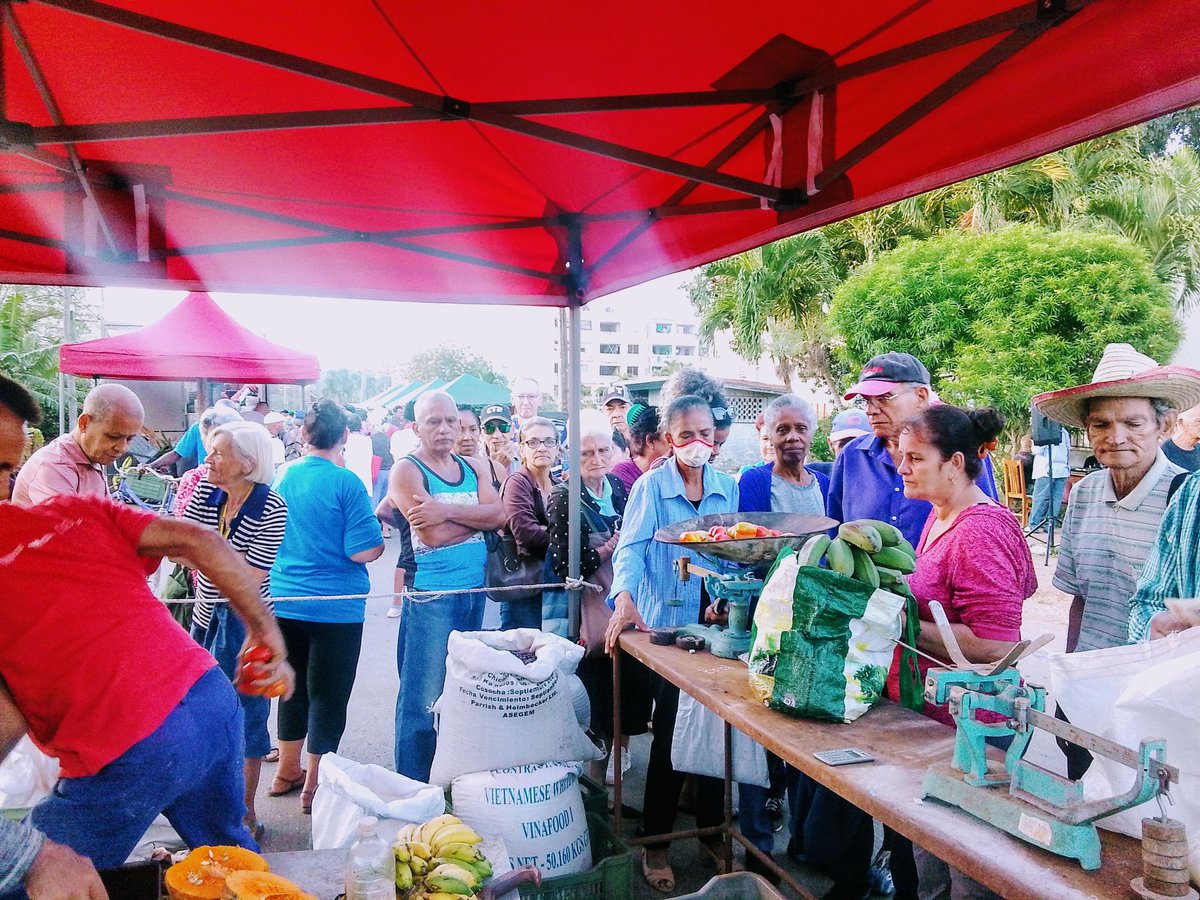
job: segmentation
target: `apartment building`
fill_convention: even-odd
[[[581,380],[586,393],[600,391],[615,382],[643,379],[666,374],[671,364],[688,365],[696,364],[701,354],[696,316],[688,304],[654,303],[650,311],[627,302],[612,302],[602,299],[583,307],[581,323]]]

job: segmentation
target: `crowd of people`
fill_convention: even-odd
[[[378,424],[325,399],[293,417],[233,392],[206,410],[157,468],[193,463],[180,482],[174,518],[109,503],[105,472],[142,429],[144,414],[135,393],[116,383],[94,387],[73,430],[26,457],[27,435],[41,413],[22,386],[0,377],[0,476],[1,497],[0,559],[0,752],[7,753],[24,732],[61,763],[60,787],[20,825],[0,819],[0,894],[21,882],[36,897],[49,877],[79,896],[99,896],[92,867],[121,863],[154,817],[164,813],[188,844],[234,843],[253,848],[264,830],[255,808],[263,759],[279,756],[269,795],[298,794],[302,811],[311,811],[322,756],[339,748],[358,665],[370,582],[367,569],[394,535],[399,547],[390,617],[399,617],[394,769],[427,782],[437,740],[431,707],[442,689],[449,634],[483,628],[490,558],[512,551],[537,583],[561,582],[569,568],[571,508],[579,509],[584,661],[579,668],[592,704],[593,734],[606,747],[651,732],[642,821],[645,836],[672,832],[685,779],[670,763],[679,688],[622,655],[622,734],[612,734],[612,652],[623,631],[719,620],[697,578],[681,584],[673,566],[682,549],[653,539],[657,529],[703,514],[780,512],[891,522],[918,551],[911,587],[923,622],[934,599],[943,606],[966,658],[980,662],[1000,658],[1020,636],[1023,603],[1038,589],[1027,533],[1001,501],[992,459],[1005,422],[993,408],[961,409],[937,400],[927,368],[909,353],[888,352],[868,361],[832,424],[832,462],[809,459],[818,424],[814,407],[793,393],[774,398],[758,417],[763,461],[732,477],[713,466],[734,422],[722,385],[696,368],[672,374],[652,407],[616,385],[582,418],[577,443],[583,494],[573,499],[563,476],[568,436],[562,423],[541,415],[542,393],[528,378],[514,384],[513,406],[463,407],[444,391],[428,391]],[[1166,598],[1200,595],[1194,530],[1200,515],[1200,482],[1173,461],[1196,450],[1200,371],[1159,365],[1125,344],[1109,345],[1092,382],[1039,395],[1034,402],[1048,417],[1084,434],[1100,467],[1071,488],[1053,583],[1072,597],[1066,639],[1071,653],[1160,637],[1190,626],[1166,608]],[[830,874],[838,898],[887,887],[898,896],[988,896],[986,890],[889,830],[877,858],[871,817],[773,756],[769,787],[739,786],[741,830],[769,855],[781,823],[790,825],[789,854]],[[188,636],[149,590],[146,578],[164,555],[186,565],[196,598]],[[1071,451],[1067,431],[1035,459],[1034,527],[1057,515]],[[502,628],[549,628],[558,591],[496,594]],[[244,648],[267,648],[257,686],[282,681],[276,749],[269,746],[269,699],[234,690]],[[693,805],[698,829],[723,821],[721,782],[696,776]],[[650,844],[642,855],[642,875],[659,892],[675,889],[668,844]],[[920,629],[919,650],[941,660],[949,656],[934,627]],[[1079,778],[1091,758],[1068,744],[1067,771]],[[925,714],[949,725],[946,709],[926,706]],[[887,687],[897,699],[899,651]],[[701,849],[717,860],[720,849],[702,838]]]

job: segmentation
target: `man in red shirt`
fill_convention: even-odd
[[[33,810],[29,821],[37,830],[106,868],[123,862],[154,818],[163,812],[187,844],[256,844],[243,823],[242,715],[235,691],[212,657],[182,631],[147,587],[146,578],[164,555],[202,570],[220,589],[246,624],[247,642],[264,646],[273,653],[261,686],[285,678],[289,695],[295,681],[275,619],[261,602],[255,573],[218,533],[186,521],[159,517],[117,504],[76,496],[59,496],[30,509],[0,501],[0,674],[36,745],[60,760],[61,778],[53,794]],[[4,399],[16,385],[0,377],[0,477],[23,444],[23,419]]]

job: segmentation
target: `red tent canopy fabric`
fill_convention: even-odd
[[[0,280],[83,285],[107,284],[356,297],[563,305],[586,300],[1015,162],[1200,101],[1200,3],[1165,0],[871,0],[826,4],[775,0],[730,4],[624,0],[564,7],[560,2],[423,4],[378,0],[334,4],[304,0],[214,3],[209,0],[32,0],[0,6],[3,89],[0,129]]]
[[[64,374],[142,380],[192,380],[203,378],[218,381],[274,384],[315,382],[319,376],[318,358],[273,343],[250,332],[230,317],[208,294],[193,292],[158,321],[128,334],[61,346],[60,351],[60,369]]]

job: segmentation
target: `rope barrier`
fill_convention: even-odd
[[[418,603],[425,603],[448,595],[463,594],[480,594],[495,595],[513,592],[550,589],[561,589],[571,591],[587,588],[598,590],[600,586],[581,579],[566,579],[562,582],[557,582],[501,587],[486,587],[433,591],[406,590],[401,592],[360,593],[337,595],[317,595],[278,597],[267,598],[273,604],[284,602],[306,602],[377,599],[402,597]],[[213,599],[193,598],[164,601],[171,604],[228,603],[229,599],[222,597]]]

